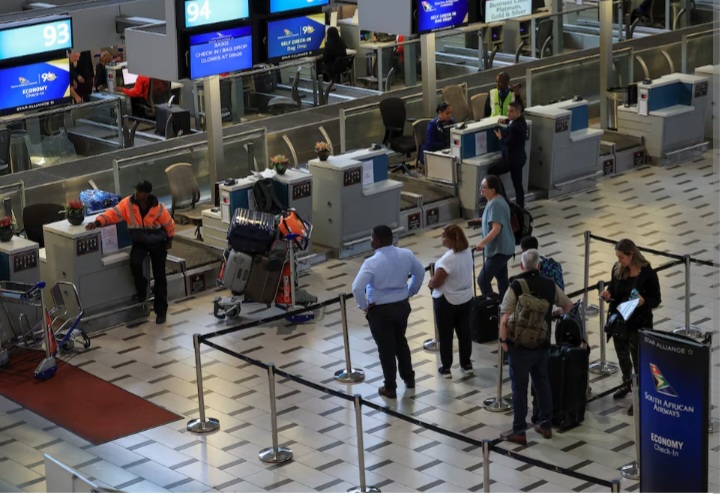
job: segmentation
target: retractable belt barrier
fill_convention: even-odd
[[[684,262],[685,256],[680,255],[657,250],[651,248],[638,246],[638,250],[652,254],[666,257]],[[720,265],[711,261],[697,259],[690,257],[692,263],[701,265],[718,268]],[[618,241],[607,238],[598,236],[590,233],[590,238],[602,242],[614,245],[616,245]]]

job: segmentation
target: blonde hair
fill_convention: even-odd
[[[649,265],[649,263],[633,241],[629,239],[622,239],[616,244],[615,248],[616,252],[620,252],[627,256],[632,256],[631,264],[641,269],[644,267]],[[616,263],[613,269],[613,277],[620,279],[627,279],[630,273],[630,267],[623,267],[620,263]]]

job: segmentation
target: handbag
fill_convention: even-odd
[[[608,318],[605,325],[604,330],[607,334],[608,338],[612,336],[618,336],[622,337],[626,336],[628,331],[627,324],[623,317],[618,313],[612,313]]]

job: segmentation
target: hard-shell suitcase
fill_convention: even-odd
[[[245,253],[232,250],[229,254],[224,266],[222,282],[223,286],[231,290],[235,294],[240,294],[245,291],[250,274],[253,261],[253,257]]]
[[[586,408],[587,398],[589,355],[589,348],[583,347],[573,347],[565,345],[553,345],[550,350],[549,377],[553,400],[553,424],[564,430],[574,427],[583,422]]]
[[[253,211],[242,208],[237,208],[234,213],[228,234],[228,243],[233,250],[250,254],[265,254],[269,248],[276,235],[275,219],[274,215],[258,211]]]
[[[473,284],[475,296],[471,302],[470,321],[471,332],[473,341],[480,343],[484,343],[493,341],[497,341],[499,332],[499,320],[500,300],[496,297],[491,296],[487,297],[477,295],[477,279],[475,271],[474,258],[474,251],[473,253]]]
[[[268,257],[259,255],[253,258],[253,263],[245,291],[246,298],[254,302],[268,305],[269,306],[274,302],[281,279],[283,271],[282,269],[275,271],[270,269]]]

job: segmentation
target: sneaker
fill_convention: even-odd
[[[390,390],[383,386],[378,391],[379,395],[389,399],[396,399],[397,395],[395,390]]]
[[[630,392],[630,387],[628,386],[624,386],[621,388],[613,394],[613,399],[621,399],[626,397]]]
[[[544,439],[551,439],[552,437],[552,429],[549,427],[541,427],[539,423],[534,425],[534,430],[538,433],[542,435]]]
[[[470,376],[474,375],[474,372],[473,367],[471,364],[466,366],[461,366],[461,370],[465,376]]]
[[[442,366],[438,369],[439,374],[444,378],[447,379],[452,379],[452,375],[450,369]]]
[[[519,432],[507,431],[501,434],[501,438],[506,441],[515,443],[523,446],[527,446],[527,440],[525,432]]]

